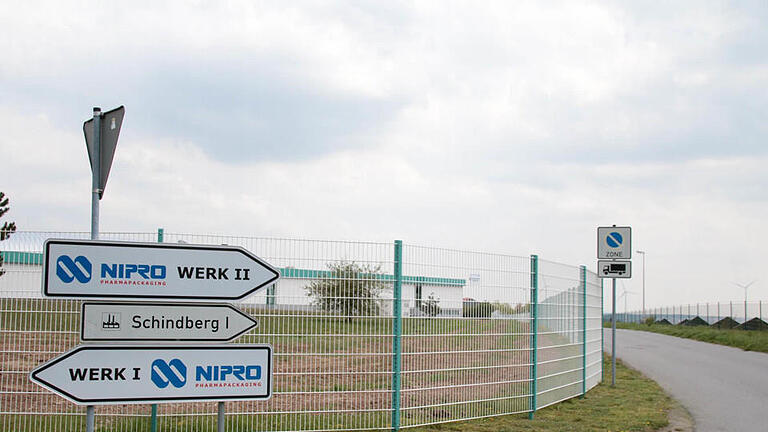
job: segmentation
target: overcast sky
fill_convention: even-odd
[[[749,297],[768,300],[768,169],[768,4],[764,1],[566,2],[400,2],[392,0],[363,2],[85,2],[0,2],[0,189],[12,198],[8,216],[22,230],[90,230],[90,171],[81,128],[93,108],[126,105],[126,116],[101,211],[102,231],[155,231],[310,238],[391,241],[525,255],[535,253],[550,260],[595,267],[597,225],[632,225],[635,249],[647,250],[647,305],[743,299],[743,291],[732,284],[756,280]],[[639,256],[627,289],[640,293],[642,281]],[[640,305],[640,295],[630,297],[630,307]]]

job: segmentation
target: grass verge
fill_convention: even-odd
[[[606,382],[589,391],[584,399],[575,398],[536,412],[535,420],[528,420],[527,415],[515,415],[437,425],[409,430],[424,432],[445,431],[478,432],[525,431],[553,432],[558,431],[588,432],[597,431],[656,431],[668,424],[668,413],[674,403],[655,382],[645,377],[639,372],[629,368],[617,361],[616,388],[610,387],[610,358],[605,355],[603,366],[606,371]]]
[[[637,431],[650,432],[666,426],[668,422],[668,412],[675,404],[656,383],[617,361],[617,376],[615,388],[610,387],[610,360],[606,355],[603,365],[606,371],[606,382],[589,391],[584,399],[575,398],[537,411],[534,420],[528,420],[527,415],[511,415],[402,430],[425,432],[444,431],[479,432],[522,431],[556,432],[565,431],[582,432],[605,431]],[[62,426],[56,430],[84,430],[83,416],[56,416],[39,419],[19,416],[15,418],[11,416],[3,419],[1,430],[26,431],[46,429],[52,424]],[[193,430],[204,432],[215,432],[215,418],[211,416],[196,417],[161,418],[158,431]],[[149,431],[149,419],[113,419],[114,423],[97,427],[98,431],[116,430]],[[300,418],[276,415],[270,420],[262,422],[271,426],[264,429],[282,429],[288,424],[314,425],[310,416]],[[253,416],[234,415],[227,417],[227,427],[238,430],[252,430]],[[349,427],[348,419],[340,419],[339,427]]]
[[[747,351],[755,351],[768,353],[768,332],[764,331],[753,331],[729,329],[720,329],[702,326],[698,327],[677,326],[663,325],[649,325],[633,323],[617,323],[617,328],[624,329],[648,331],[673,336],[740,348]]]

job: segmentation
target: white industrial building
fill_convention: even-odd
[[[422,303],[431,297],[441,309],[440,316],[460,315],[466,282],[466,279],[410,275],[404,275],[402,283],[403,316],[418,316],[423,314],[420,307]],[[279,308],[306,310],[312,310],[312,299],[307,288],[312,282],[333,277],[329,270],[301,269],[289,267],[278,269],[282,276],[276,283],[241,301],[243,303]],[[0,278],[0,297],[33,298],[41,298],[41,273],[43,257],[41,253],[6,251],[2,251],[4,263],[2,268],[7,273]],[[379,295],[380,314],[391,315],[392,311],[393,286],[394,278],[392,274],[365,275],[380,281],[385,288]]]

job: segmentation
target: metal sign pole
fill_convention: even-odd
[[[225,432],[225,403],[223,402],[218,402],[217,428],[217,432]]]
[[[99,226],[100,174],[101,120],[101,109],[94,106],[93,111],[94,130],[93,132],[94,140],[92,164],[92,192],[91,215],[91,240],[98,240],[99,236]],[[86,432],[94,432],[95,424],[95,409],[93,405],[86,406]]]
[[[611,386],[615,388],[616,364],[616,280],[614,277],[612,280],[612,361],[612,366],[611,364],[612,371],[612,375]]]
[[[93,130],[94,141],[92,163],[92,192],[91,215],[91,240],[98,240],[99,236],[99,215],[100,185],[101,135],[101,109],[98,107],[94,107],[93,110],[94,132]]]

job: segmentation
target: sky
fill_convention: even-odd
[[[123,104],[127,111],[101,209],[101,231],[155,231],[297,238],[390,241],[527,256],[532,253],[553,261],[596,268],[596,227],[615,224],[633,227],[633,248],[646,251],[646,304],[648,308],[674,304],[743,299],[744,291],[733,284],[757,280],[749,292],[750,299],[768,300],[768,226],[768,3],[761,1],[721,2],[695,0],[672,2],[533,1],[175,2],[1,2],[0,12],[0,187],[12,200],[7,217],[24,231],[88,231],[90,226],[90,170],[81,127],[96,105],[108,110]],[[642,259],[634,254],[634,277],[618,285],[630,291],[629,309],[641,307]]]

